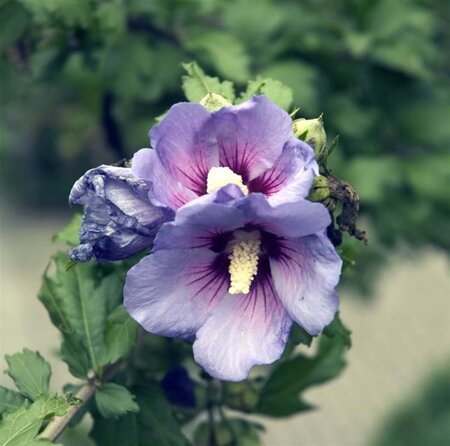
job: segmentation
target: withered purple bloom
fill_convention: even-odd
[[[133,175],[130,168],[116,167],[103,165],[89,171],[75,183],[70,193],[69,201],[73,204],[79,204],[86,205],[80,230],[80,245],[72,250],[69,255],[72,260],[81,261],[88,261],[94,256],[98,261],[124,259],[151,245],[156,232],[162,224],[173,217],[173,210],[156,206],[149,201],[149,190],[146,183]]]
[[[303,200],[273,205],[262,193],[244,194],[239,186],[231,184],[188,203],[178,210],[174,221],[163,225],[155,239],[153,253],[143,259],[128,272],[124,293],[125,306],[130,314],[147,330],[156,334],[193,340],[194,358],[210,375],[224,380],[237,381],[245,379],[253,365],[273,363],[282,354],[293,320],[314,336],[331,322],[338,308],[338,298],[334,290],[340,276],[341,260],[324,232],[331,219],[324,205]]]
[[[132,163],[133,174],[148,182],[152,192],[152,200],[176,210],[188,202],[231,183],[238,185],[244,194],[259,192],[267,196],[271,204],[295,201],[308,195],[314,176],[318,174],[318,167],[311,147],[294,137],[292,121],[288,114],[264,96],[256,96],[240,105],[225,107],[212,114],[199,104],[181,103],[174,105],[160,124],[151,129],[150,138],[153,149],[142,149],[135,154]]]

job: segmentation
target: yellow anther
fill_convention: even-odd
[[[234,184],[238,186],[245,195],[248,195],[248,188],[243,183],[242,177],[234,172],[228,167],[212,167],[209,171],[207,178],[207,193],[212,193],[224,186],[230,184]]]
[[[232,253],[229,257],[230,261],[229,269],[230,277],[230,282],[229,294],[245,294],[249,293],[252,282],[257,273],[258,267],[258,256],[261,244],[260,240],[249,240],[236,243],[233,247]]]

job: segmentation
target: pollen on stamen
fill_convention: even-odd
[[[242,241],[234,245],[231,255],[229,256],[230,264],[228,269],[230,274],[230,287],[228,291],[229,294],[245,294],[249,293],[252,282],[257,273],[260,247],[261,243],[260,240],[251,240],[247,241]]]
[[[228,167],[212,167],[209,171],[207,178],[207,193],[212,193],[224,186],[228,184],[234,184],[238,186],[244,194],[244,195],[248,195],[248,188],[243,183],[242,176],[235,173]]]

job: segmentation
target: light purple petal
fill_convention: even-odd
[[[211,167],[218,165],[219,159],[217,144],[211,119],[211,115],[202,105],[190,103],[180,103],[171,107],[166,117],[157,125],[153,127],[150,133],[151,143],[157,154],[160,161],[172,179],[178,181],[198,195],[206,193],[207,176]]]
[[[284,240],[281,244],[281,253],[276,257],[270,258],[270,263],[274,286],[279,297],[290,316],[310,334],[315,335],[321,332],[333,319],[338,308],[339,301],[334,289],[338,282],[341,270],[342,262],[331,243],[325,234],[317,234],[298,239]]]
[[[214,125],[219,149],[220,165],[228,167],[241,176],[247,182],[255,178],[271,167],[281,154],[285,143],[293,137],[292,122],[288,114],[264,96],[257,96],[237,106],[226,107],[213,114]]]
[[[252,366],[259,364],[269,364],[280,358],[285,346],[292,321],[276,297],[270,276],[266,275],[263,280],[259,280],[248,295],[226,295],[215,309],[210,317],[198,332],[193,347],[195,360],[204,368],[207,373],[216,378],[229,381],[240,381],[246,379]]]
[[[83,220],[80,230],[80,246],[71,251],[69,255],[71,259],[79,261],[88,261],[93,255],[99,260],[117,260],[126,258],[151,245],[154,235],[161,225],[173,217],[172,211],[166,208],[154,206],[149,200],[148,194],[149,190],[145,182],[134,176],[129,168],[125,168],[103,165],[89,171],[75,183],[71,191],[69,199],[70,203],[85,205]]]
[[[315,160],[313,149],[305,143],[296,139],[291,139],[284,147],[281,156],[275,161],[274,165],[252,181],[248,185],[250,192],[260,192],[269,197],[270,204],[276,204],[296,201],[307,197],[311,187],[313,179],[318,173],[318,166]]]
[[[236,185],[229,185],[214,193],[200,197],[179,209],[173,222],[163,225],[156,236],[154,244],[154,250],[167,249],[180,249],[206,247],[212,248],[218,243],[222,246],[227,243],[227,234],[236,229],[243,227],[246,223],[244,212],[233,205],[235,199],[244,196]]]
[[[318,232],[325,228],[330,224],[331,220],[329,213],[325,206],[319,203],[315,203],[305,200],[299,200],[294,203],[288,203],[272,206],[264,195],[257,193],[253,193],[244,198],[237,200],[235,206],[244,212],[247,223],[259,226],[267,231],[280,236],[291,237],[300,237]]]
[[[142,149],[134,155],[132,162],[132,171],[138,177],[144,180],[148,184],[150,191],[150,196],[152,201],[155,205],[166,206],[175,210],[199,196],[170,175],[159,159],[155,150],[149,149]]]
[[[172,337],[191,339],[226,293],[229,286],[229,279],[227,273],[227,258],[206,249],[191,249],[189,250],[162,250],[144,258],[128,272],[124,290],[124,304],[130,315],[148,331],[155,334]]]

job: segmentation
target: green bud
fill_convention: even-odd
[[[326,146],[327,138],[323,124],[322,115],[314,119],[307,119],[301,118],[293,121],[293,128],[295,136],[311,145],[314,149],[317,160],[321,161],[325,160],[328,154]]]
[[[329,197],[330,193],[330,189],[328,179],[323,176],[318,176],[314,178],[313,183],[308,198],[311,201],[317,202],[321,202],[325,200]]]
[[[217,111],[224,107],[230,106],[233,104],[230,102],[222,96],[215,93],[209,92],[206,96],[201,99],[200,104],[208,110],[208,111],[213,112]]]

